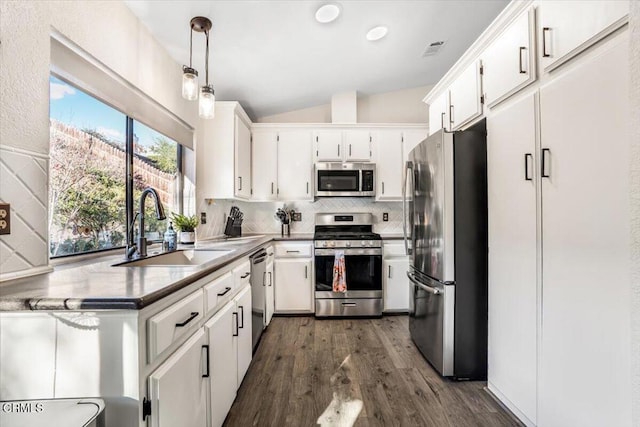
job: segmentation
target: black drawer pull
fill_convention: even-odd
[[[231,287],[225,287],[225,291],[217,294],[217,296],[223,296],[227,294],[227,293],[231,291]]]
[[[191,312],[190,317],[184,321],[179,323],[177,323],[176,322],[175,327],[183,327],[185,326],[193,320],[199,315],[199,312]]]
[[[206,361],[206,374],[201,375],[203,376],[201,377],[206,378],[210,377],[210,362],[209,345],[202,345],[202,348],[206,350],[205,363]]]
[[[231,335],[235,337],[239,336],[238,321],[238,313],[236,312],[232,312],[232,315],[235,316],[235,333],[234,333]]]
[[[245,273],[245,274],[241,276],[241,279],[243,279],[249,276],[250,274],[250,272],[249,272]]]

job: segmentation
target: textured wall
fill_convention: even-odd
[[[631,195],[630,199],[631,209],[632,275],[631,280],[632,292],[631,311],[632,355],[633,371],[632,378],[633,426],[640,426],[640,2],[631,0],[630,25],[631,35],[630,39],[631,111],[631,154],[630,158],[631,174]]]
[[[287,208],[292,208],[302,213],[302,221],[291,223],[291,233],[313,233],[316,213],[347,212],[369,212],[374,214],[374,231],[383,234],[402,234],[402,206],[400,202],[373,202],[367,198],[329,198],[319,200],[315,202],[293,202],[287,204]],[[207,224],[198,226],[197,234],[198,239],[217,237],[223,234],[226,217],[232,205],[238,206],[244,214],[243,233],[280,233],[280,223],[274,217],[276,209],[285,205],[281,202],[233,202],[225,200],[219,200],[209,204],[205,202],[200,204],[198,212],[207,212]],[[383,222],[381,215],[385,212],[389,212],[389,222]]]
[[[157,42],[121,1],[13,1],[1,0],[0,5],[0,64],[0,92],[1,96],[0,121],[0,200],[10,203],[12,208],[12,235],[0,237],[0,279],[43,271],[48,265],[47,203],[49,132],[49,98],[50,30],[57,30],[108,67],[192,125],[196,123],[197,106],[182,100],[179,87],[181,68]]]

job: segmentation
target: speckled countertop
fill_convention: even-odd
[[[215,239],[198,242],[195,249],[225,249],[231,252],[198,266],[173,266],[129,267],[112,265],[123,261],[123,254],[107,255],[93,259],[56,267],[55,271],[47,274],[22,278],[0,283],[0,311],[45,310],[98,310],[102,309],[133,310],[141,309],[169,295],[203,277],[241,258],[249,255],[262,246],[274,241],[309,241],[313,239],[313,234],[294,234],[284,237],[279,234],[247,235],[237,239]],[[396,239],[396,235],[382,238]]]

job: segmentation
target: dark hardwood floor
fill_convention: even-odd
[[[316,426],[318,419],[336,397],[341,403],[362,401],[363,405],[354,426],[519,426],[518,422],[511,418],[483,389],[485,382],[455,382],[441,378],[423,358],[410,339],[407,316],[388,316],[380,319],[343,319],[317,320],[312,317],[275,317],[264,334],[260,344],[224,426]],[[351,409],[354,405],[337,405],[337,411]],[[335,422],[326,425],[341,425]]]

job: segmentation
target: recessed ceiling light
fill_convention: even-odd
[[[315,17],[318,22],[323,23],[328,23],[334,21],[338,17],[340,13],[340,9],[338,5],[334,4],[325,4],[319,8],[316,12]]]
[[[367,40],[372,41],[376,41],[381,39],[386,36],[388,32],[388,28],[384,26],[377,26],[368,31],[366,35]]]

